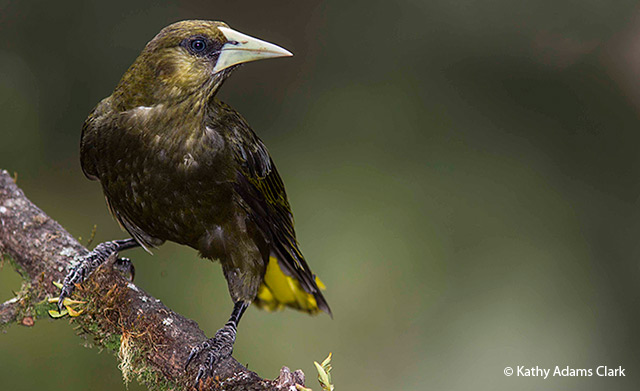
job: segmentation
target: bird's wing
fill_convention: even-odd
[[[95,165],[95,143],[96,135],[98,131],[97,127],[99,127],[98,114],[100,105],[104,105],[104,101],[94,108],[83,124],[80,145],[80,157],[82,170],[86,177],[91,180],[98,180],[98,176]]]
[[[100,135],[104,136],[112,132],[115,125],[110,119],[107,114],[111,112],[111,98],[109,97],[102,100],[92,111],[83,124],[80,146],[80,153],[81,167],[86,177],[92,180],[100,180],[100,173],[105,171],[106,160],[100,163],[98,157],[105,153],[104,149],[99,151],[100,143],[98,140]],[[124,210],[120,210],[113,205],[109,192],[103,183],[103,189],[107,205],[110,212],[115,219],[124,230],[128,231],[145,250],[150,252],[150,248],[163,244],[163,240],[153,237],[136,225],[132,219],[127,216]]]
[[[235,190],[240,196],[251,219],[259,228],[271,244],[271,249],[284,273],[296,279],[306,292],[313,295],[319,308],[330,314],[330,310],[317,285],[315,276],[311,271],[299,248],[294,229],[294,220],[285,190],[284,184],[264,144],[243,121],[242,126],[234,126],[234,133],[229,140],[239,167],[236,177]]]

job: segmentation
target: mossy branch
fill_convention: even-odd
[[[72,298],[83,302],[74,304],[74,314],[81,313],[71,321],[86,337],[91,338],[99,345],[112,351],[118,357],[125,381],[135,377],[152,390],[181,390],[194,389],[197,366],[192,364],[186,373],[184,367],[190,348],[204,341],[206,337],[195,322],[176,313],[126,279],[122,274],[112,267],[113,258],[76,290]],[[15,297],[0,305],[0,327],[16,323],[31,327],[38,318],[48,317],[48,311],[56,307],[46,299],[58,296],[59,291],[53,282],[62,281],[70,265],[89,251],[58,224],[27,199],[7,171],[0,171],[0,256],[11,264],[23,279],[22,287]],[[198,385],[200,390],[297,390],[296,384],[304,386],[304,375],[300,370],[292,372],[284,366],[275,380],[265,380],[230,357],[216,364],[213,376]]]

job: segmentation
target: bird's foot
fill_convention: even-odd
[[[82,283],[94,271],[101,265],[108,260],[111,255],[123,249],[132,247],[131,239],[126,240],[120,240],[101,243],[95,247],[92,251],[85,255],[68,273],[63,282],[60,295],[57,302],[58,312],[62,313],[65,307],[64,302],[66,298],[70,297],[75,288],[76,284]],[[122,263],[126,264],[127,260]]]
[[[224,327],[217,331],[214,337],[193,348],[190,353],[185,366],[185,370],[188,367],[192,360],[201,355],[206,354],[206,358],[200,362],[196,379],[196,386],[203,377],[212,375],[214,366],[221,360],[231,356],[236,335],[236,327],[232,322],[228,322]]]

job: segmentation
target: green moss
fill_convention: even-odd
[[[127,334],[120,339],[120,344],[117,356],[120,361],[119,367],[122,372],[125,383],[130,382],[134,377],[140,383],[146,386],[151,390],[174,390],[181,389],[174,383],[166,380],[161,372],[148,365],[145,359],[148,353],[145,349],[141,349],[139,343],[140,340],[132,336],[134,334]],[[151,349],[146,344],[146,349]]]
[[[31,311],[36,318],[45,318],[49,317],[49,315],[48,311],[57,309],[55,303],[49,303],[47,299],[45,299],[37,303],[32,306],[32,311]]]
[[[101,340],[101,345],[105,348],[112,351],[117,352],[120,346],[121,334],[110,334],[105,338]]]
[[[149,390],[154,391],[178,390],[185,389],[174,383],[166,380],[164,376],[158,371],[147,366],[142,366],[136,378],[142,384],[149,388]]]

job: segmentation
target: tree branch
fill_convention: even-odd
[[[73,308],[83,312],[72,319],[84,335],[92,337],[95,343],[117,354],[125,381],[136,378],[151,389],[172,389],[181,390],[193,388],[198,364],[192,364],[186,373],[184,367],[190,348],[204,341],[206,337],[195,322],[174,312],[130,282],[113,267],[113,258],[94,273],[88,280],[76,289],[72,299],[84,301]],[[6,171],[0,171],[0,259],[7,258],[23,279],[22,287],[15,297],[0,305],[0,326],[16,323],[31,326],[37,318],[47,317],[49,309],[55,309],[55,305],[48,302],[46,298],[57,297],[59,290],[52,282],[62,281],[70,266],[88,251],[63,228],[27,199]],[[263,379],[237,362],[232,356],[216,364],[213,376],[198,385],[201,390],[296,390],[296,384],[304,385],[304,374],[300,370],[292,372],[284,366],[276,380]]]

